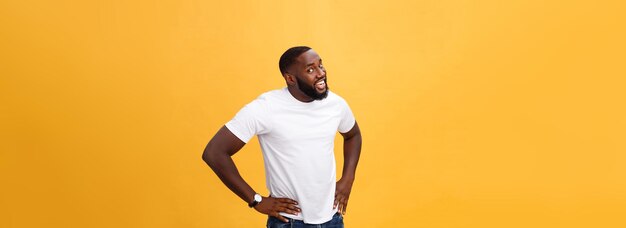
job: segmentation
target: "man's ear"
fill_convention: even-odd
[[[283,78],[284,76],[286,82],[288,83],[286,84],[292,85],[296,83],[296,81],[295,76],[290,74],[290,73],[285,72],[283,75]]]

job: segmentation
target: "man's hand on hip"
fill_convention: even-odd
[[[352,186],[354,181],[347,179],[342,178],[336,183],[336,187],[334,204],[333,208],[338,208],[338,212],[345,215],[348,202],[351,191]]]
[[[254,208],[261,213],[269,215],[277,218],[284,222],[288,222],[289,220],[280,215],[279,212],[289,213],[290,214],[297,215],[301,210],[297,207],[298,203],[294,200],[287,198],[275,198],[271,197],[263,197],[260,203],[255,206]]]

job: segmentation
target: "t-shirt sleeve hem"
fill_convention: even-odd
[[[229,123],[226,123],[225,125],[229,130],[232,133],[243,142],[246,143],[251,139],[251,137],[247,137],[242,134],[241,132],[237,131],[235,127],[231,125],[230,121]]]
[[[349,126],[350,126],[347,130],[343,131],[341,130],[343,129],[339,129],[339,132],[342,133],[346,133],[353,129],[356,123],[356,121],[357,120],[353,119],[352,118],[351,123]]]

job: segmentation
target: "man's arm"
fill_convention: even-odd
[[[237,168],[232,160],[231,156],[238,152],[246,144],[233,134],[227,127],[223,126],[210,141],[203,152],[202,158],[211,168],[228,188],[247,203],[253,202],[253,198],[256,193],[244,180],[239,173]],[[293,214],[297,214],[300,210],[297,206],[297,201],[285,198],[281,198],[263,197],[262,201],[254,208],[261,213],[276,217],[286,222],[289,221],[277,213],[282,212]]]
[[[340,213],[345,215],[349,197],[354,180],[357,166],[361,151],[362,139],[358,124],[355,122],[354,127],[349,131],[345,133],[341,133],[344,139],[344,162],[342,175],[341,179],[337,183],[335,197],[334,207],[338,209]]]

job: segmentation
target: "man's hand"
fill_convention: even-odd
[[[335,198],[334,203],[333,209],[338,208],[338,212],[344,215],[345,215],[349,197],[353,183],[353,180],[345,179],[341,178],[336,184]]]
[[[272,216],[277,218],[284,222],[289,222],[289,220],[280,215],[279,212],[289,213],[290,214],[297,215],[302,210],[296,206],[299,203],[289,198],[283,198],[263,197],[260,203],[254,207],[258,212]]]

